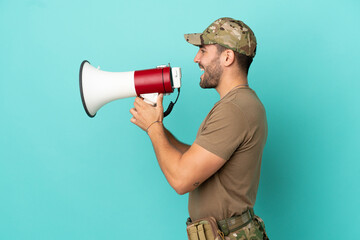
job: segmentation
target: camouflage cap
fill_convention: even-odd
[[[244,22],[230,18],[220,18],[212,23],[209,27],[205,29],[203,33],[199,33],[187,34],[184,35],[186,41],[196,46],[206,45],[211,44],[218,44],[232,50],[251,57],[255,57],[257,43],[256,38],[253,32]]]

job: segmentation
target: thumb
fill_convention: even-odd
[[[162,107],[163,98],[163,94],[162,93],[158,95],[157,102],[157,106]]]

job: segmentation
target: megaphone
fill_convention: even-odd
[[[81,63],[79,75],[79,80],[81,97],[84,109],[89,117],[94,117],[99,109],[106,104],[112,101],[119,99],[139,96],[143,97],[146,102],[150,104],[155,104],[157,100],[157,96],[161,93],[168,94],[172,93],[174,89],[178,89],[178,94],[175,103],[171,102],[168,109],[164,114],[164,117],[170,113],[173,106],[176,102],[179,96],[181,84],[181,69],[178,67],[173,67],[162,65],[152,69],[124,72],[109,72],[100,70],[100,67],[96,68],[90,64],[86,59]]]

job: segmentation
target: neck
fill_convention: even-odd
[[[227,76],[223,74],[223,75],[220,80],[218,85],[216,88],[216,90],[219,94],[221,99],[228,93],[232,90],[236,88],[243,88],[248,87],[248,82],[247,77],[246,75],[228,76]]]

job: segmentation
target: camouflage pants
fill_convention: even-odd
[[[265,226],[263,220],[257,216],[255,216],[253,220],[248,224],[242,228],[236,231],[232,232],[230,232],[228,236],[225,237],[225,240],[269,240],[265,231]]]

